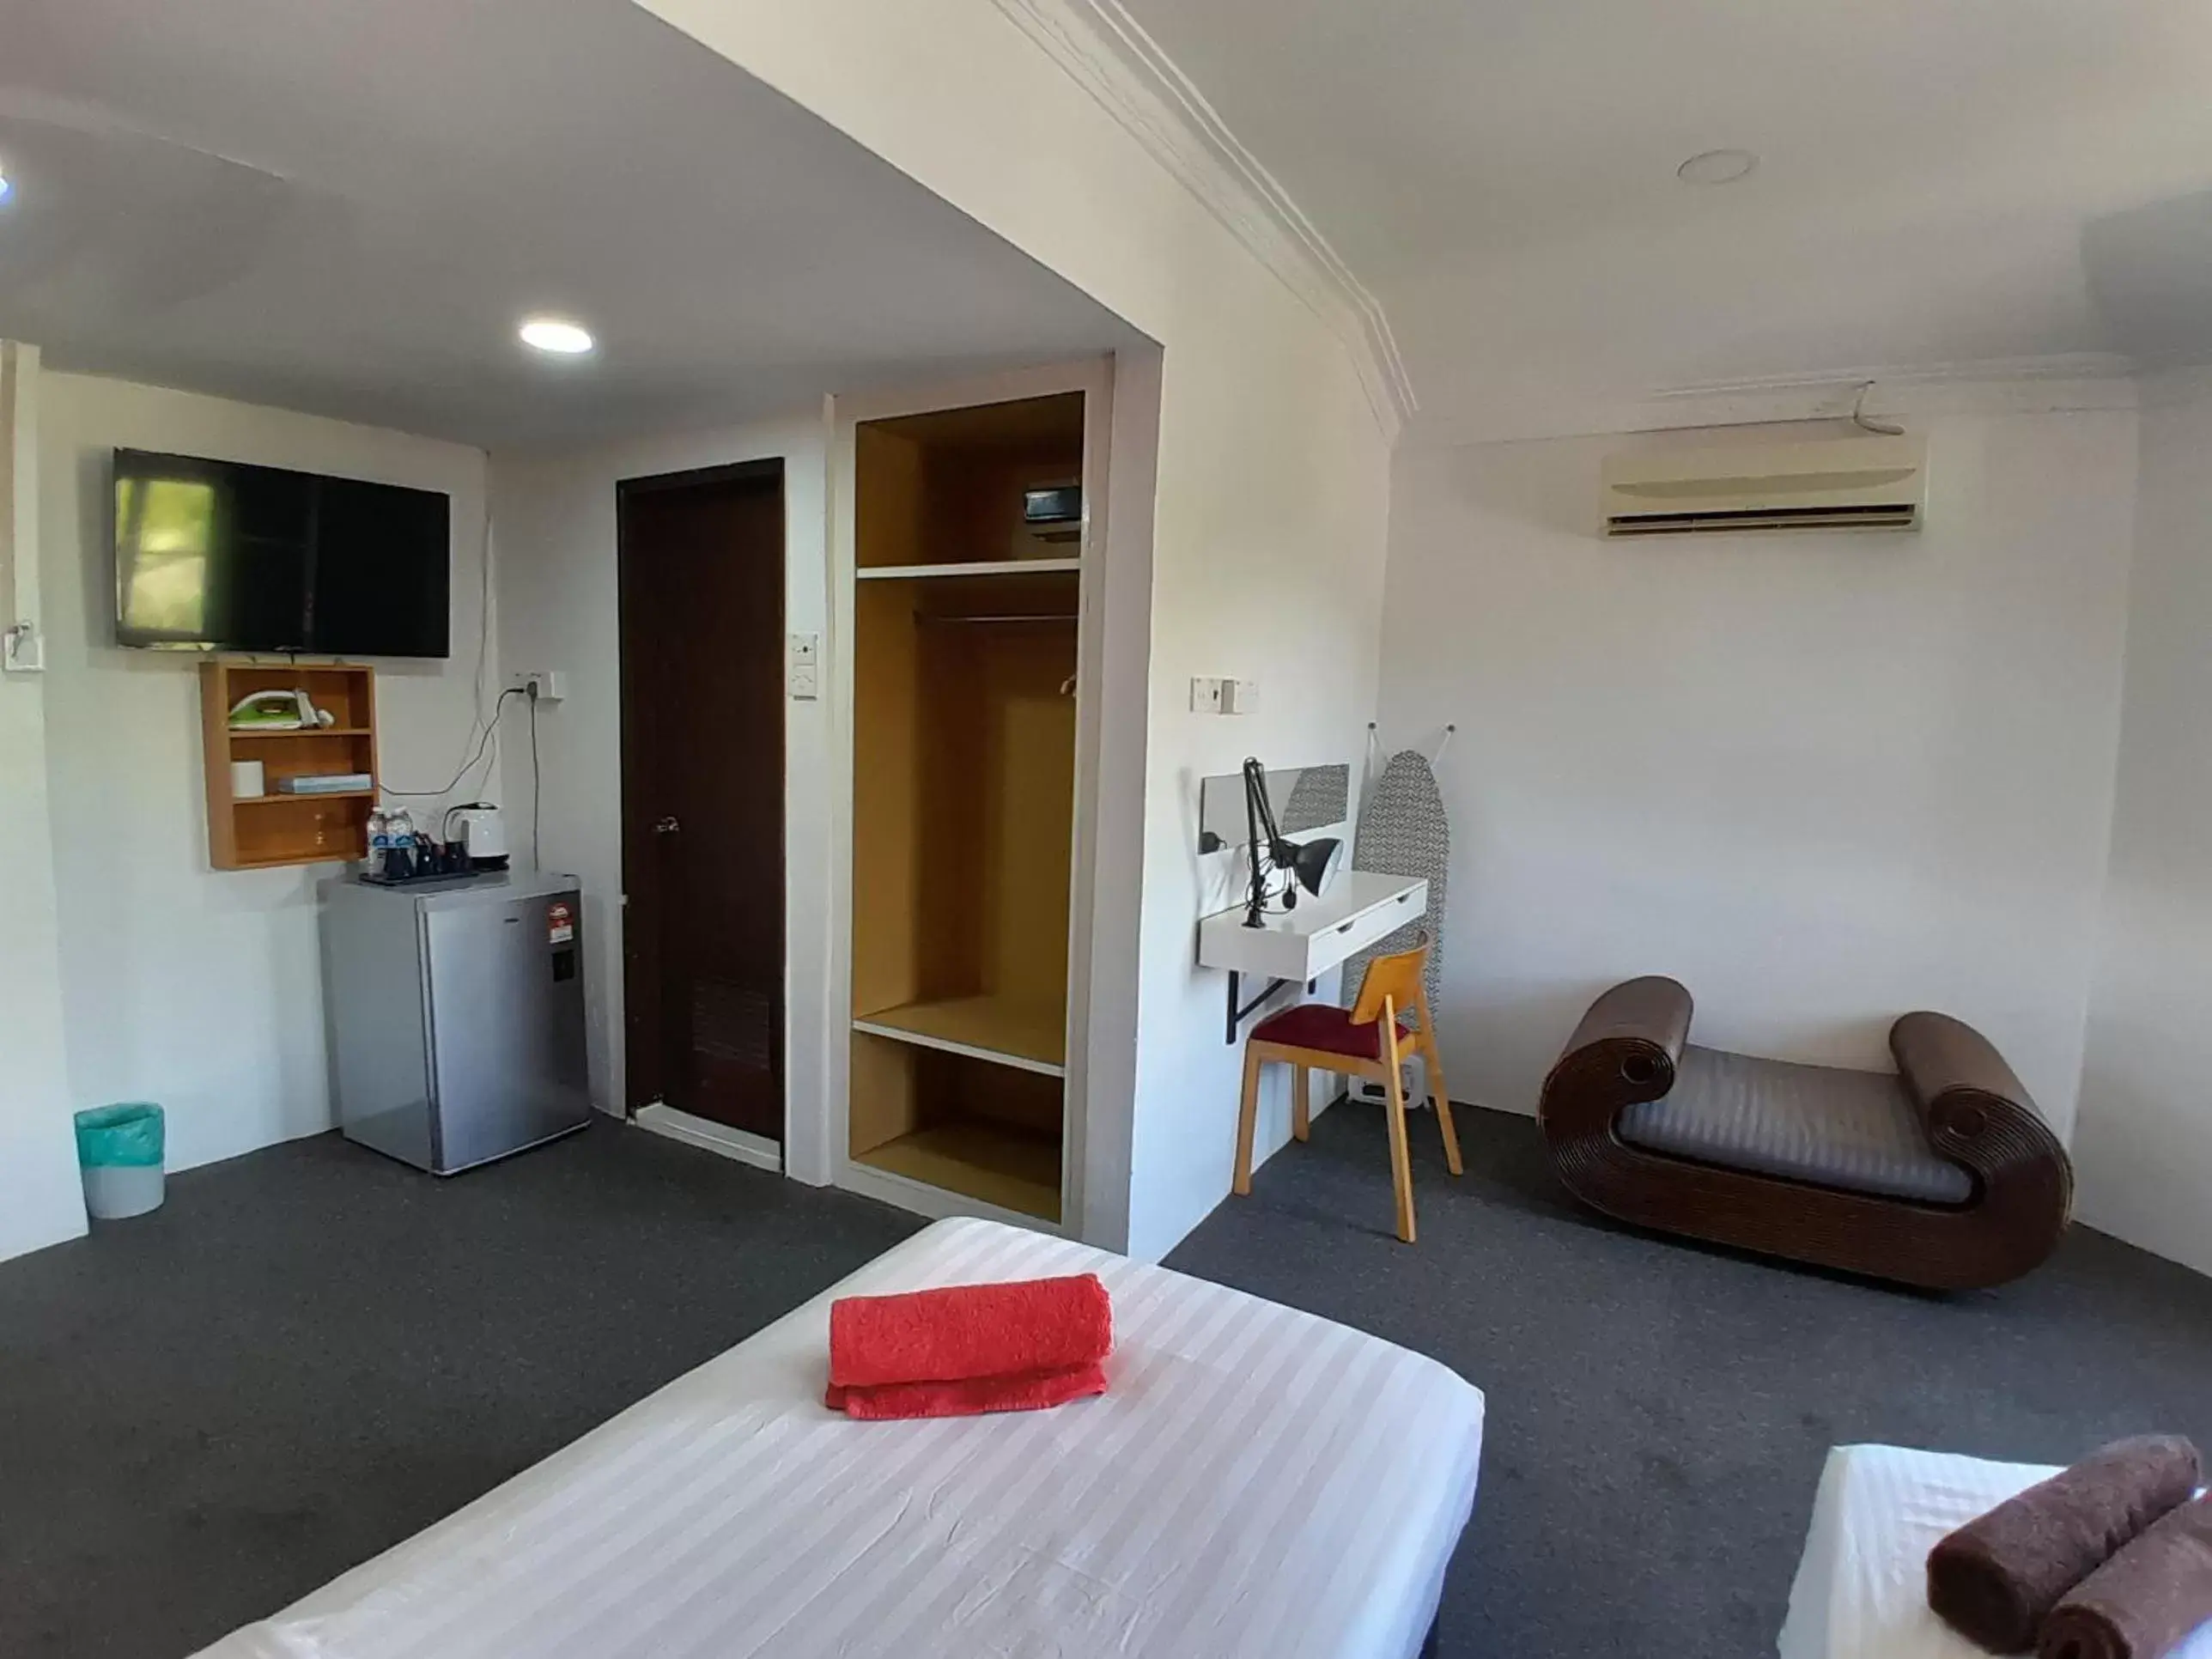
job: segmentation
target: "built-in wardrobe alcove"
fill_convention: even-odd
[[[1086,393],[1074,391],[858,422],[853,434],[851,1029],[847,1152],[852,1165],[1054,1224],[1065,1219],[1068,1174],[1071,903],[1076,847],[1081,629],[1087,578],[1080,492],[1096,485],[1085,474]]]

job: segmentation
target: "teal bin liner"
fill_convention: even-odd
[[[128,1103],[77,1111],[74,1121],[80,1164],[86,1169],[160,1167],[163,1163],[165,1149],[165,1122],[162,1107],[150,1103]]]

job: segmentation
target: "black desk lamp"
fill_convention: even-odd
[[[1326,837],[1303,843],[1289,842],[1279,829],[1267,796],[1265,769],[1258,759],[1248,757],[1243,766],[1249,839],[1250,890],[1244,926],[1261,927],[1268,897],[1267,876],[1273,870],[1286,872],[1283,890],[1284,909],[1295,908],[1298,886],[1318,897],[1321,883],[1340,844],[1337,839]]]

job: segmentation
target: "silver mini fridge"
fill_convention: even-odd
[[[577,878],[555,872],[472,875],[392,889],[349,877],[324,882],[321,890],[325,996],[340,1123],[345,1137],[434,1174],[450,1175],[581,1128],[589,1120],[582,957],[582,909]]]

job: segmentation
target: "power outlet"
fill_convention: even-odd
[[[512,688],[532,695],[534,702],[541,706],[560,703],[567,693],[568,675],[562,671],[527,671],[513,676]]]

